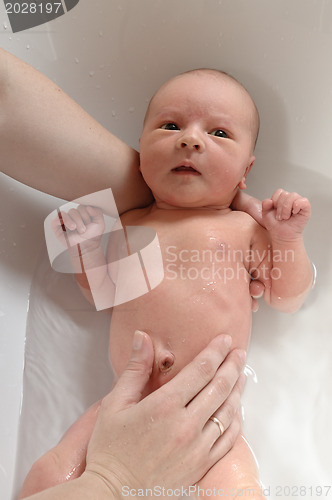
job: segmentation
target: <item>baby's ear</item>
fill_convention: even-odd
[[[255,156],[251,156],[250,159],[249,163],[246,169],[243,177],[239,183],[238,186],[238,188],[243,190],[246,189],[246,179],[255,161]]]

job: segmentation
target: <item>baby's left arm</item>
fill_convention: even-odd
[[[262,220],[267,232],[268,239],[262,237],[262,231],[260,227],[252,246],[253,254],[253,277],[259,279],[264,274],[265,291],[264,298],[272,307],[284,312],[294,312],[300,308],[313,284],[313,275],[312,266],[305,249],[303,241],[302,233],[310,217],[311,209],[309,201],[296,193],[291,193],[279,188],[273,195],[271,199],[264,200],[262,204]],[[263,253],[257,250],[262,249],[262,240],[267,251],[263,259],[257,260],[256,253],[262,257]]]

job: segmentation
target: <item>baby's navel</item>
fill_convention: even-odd
[[[171,352],[167,351],[163,351],[165,352],[162,352],[157,362],[159,370],[162,373],[166,373],[171,370],[175,360],[174,356]]]

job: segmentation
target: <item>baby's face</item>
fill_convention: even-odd
[[[141,172],[145,180],[153,192],[157,205],[166,208],[186,207],[191,208],[228,208],[238,188],[244,189],[246,176],[254,162],[253,149],[253,106],[249,95],[238,85],[226,76],[207,73],[190,73],[179,76],[162,86],[153,99],[147,115],[140,143]]]

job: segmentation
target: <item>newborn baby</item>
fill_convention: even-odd
[[[110,332],[110,358],[116,375],[120,375],[128,362],[134,330],[140,329],[148,333],[153,340],[156,360],[146,394],[168,381],[203,349],[213,337],[221,333],[231,334],[233,347],[248,348],[251,329],[251,296],[249,290],[250,281],[255,278],[265,285],[264,299],[273,307],[285,312],[293,312],[301,306],[312,284],[312,269],[302,241],[302,232],[310,216],[310,205],[307,199],[279,188],[271,198],[262,202],[264,229],[247,213],[232,210],[230,206],[238,191],[246,188],[246,178],[255,160],[254,152],[259,126],[258,112],[252,99],[243,86],[229,75],[215,70],[201,69],[182,74],[165,83],[152,98],[145,119],[140,144],[140,170],[154,197],[154,202],[148,207],[127,212],[121,218],[122,226],[146,226],[154,229],[158,236],[164,264],[165,275],[161,284],[143,296],[113,308]],[[85,273],[76,275],[85,296],[113,297],[116,289],[116,272],[100,264],[112,261],[118,249],[109,243],[106,260],[100,246],[100,236],[104,230],[103,214],[98,208],[82,206],[62,215],[70,245],[80,244],[80,263],[84,263]],[[233,496],[230,491],[250,489],[256,492],[254,498],[262,498],[256,463],[243,436],[239,437],[233,449],[208,472],[197,485],[203,489],[224,490],[224,497]],[[219,424],[217,420],[207,422],[207,426]],[[219,432],[227,431],[221,424]],[[91,431],[87,427],[86,440]],[[70,432],[75,433],[75,424]]]

